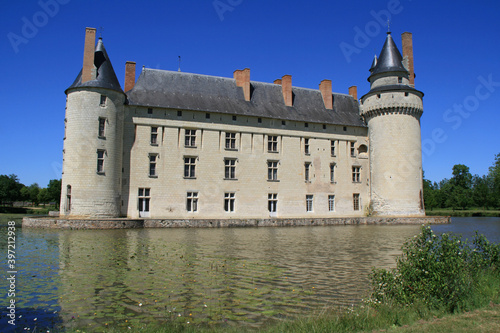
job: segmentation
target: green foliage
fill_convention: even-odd
[[[498,277],[500,268],[500,245],[489,243],[484,236],[476,234],[471,245],[464,242],[457,236],[445,233],[437,237],[429,227],[422,227],[421,234],[406,242],[402,247],[403,254],[397,261],[396,268],[389,270],[381,269],[372,271],[373,296],[374,301],[389,302],[408,306],[415,303],[422,303],[431,308],[437,309],[443,308],[451,312],[467,308],[471,306],[470,302],[478,287],[481,275],[493,274]]]
[[[24,185],[20,184],[18,177],[14,174],[9,175],[0,175],[0,203],[4,204],[5,203],[13,203],[13,202],[21,199],[21,190]]]

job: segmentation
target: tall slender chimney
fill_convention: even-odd
[[[290,75],[284,75],[282,78],[282,90],[284,101],[286,106],[293,106],[293,102],[292,83],[292,76]]]
[[[319,85],[319,89],[322,95],[324,103],[326,109],[332,110],[333,108],[332,87],[332,81],[330,80],[323,80]]]
[[[414,66],[413,59],[413,50],[412,37],[412,33],[408,32],[404,32],[402,35],[403,57],[406,62],[407,66],[407,70],[409,71],[409,78],[410,84],[413,88],[415,84],[414,80],[415,80]]]
[[[126,92],[130,90],[134,87],[135,83],[136,62],[128,61],[126,63],[125,73],[125,77],[124,90]]]
[[[349,87],[349,95],[351,95],[357,102],[357,86],[353,86]]]
[[[83,83],[95,79],[94,60],[95,45],[95,41],[96,29],[87,27],[86,29],[84,50],[83,65],[81,81]]]
[[[250,73],[250,68],[246,68],[242,70],[235,70],[233,74],[233,76],[236,81],[236,85],[243,88],[243,90],[245,101],[250,101],[251,97]]]

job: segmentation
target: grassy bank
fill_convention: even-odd
[[[443,208],[445,209],[438,208],[440,209],[426,210],[426,216],[441,216],[464,217],[500,217],[500,210],[488,210],[477,208],[470,209],[464,210],[453,210],[450,208]]]

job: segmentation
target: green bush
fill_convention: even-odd
[[[489,243],[484,236],[476,234],[471,244],[460,240],[459,236],[445,233],[437,237],[429,227],[422,227],[421,233],[403,244],[402,250],[403,254],[397,261],[396,268],[388,270],[384,269],[373,270],[371,277],[373,288],[372,298],[374,303],[383,302],[392,302],[397,304],[408,305],[416,303],[422,303],[432,308],[443,308],[450,312],[470,308],[476,297],[475,293],[483,276],[492,274],[498,277],[500,258],[499,260],[500,249],[499,245]]]

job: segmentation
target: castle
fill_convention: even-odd
[[[95,43],[95,28],[86,28],[83,68],[72,85],[67,90],[60,217],[112,218],[117,217],[173,219],[282,219],[357,217],[369,214],[383,216],[423,216],[422,169],[420,123],[423,93],[414,88],[412,33],[402,34],[403,57],[389,32],[379,57],[374,59],[369,74],[370,90],[358,100],[356,86],[349,87],[349,94],[333,93],[331,80],[322,80],[318,90],[292,87],[292,76],[286,75],[272,83],[250,81],[250,69],[236,70],[233,79],[172,71],[142,68],[136,81],[135,62],[126,62],[124,90],[120,85],[101,38]]]

